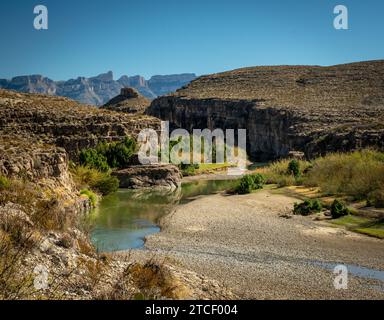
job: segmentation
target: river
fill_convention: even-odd
[[[200,180],[181,184],[182,188],[174,192],[145,190],[135,190],[121,189],[117,192],[107,196],[102,199],[97,209],[92,215],[92,220],[93,230],[91,236],[92,241],[100,252],[108,252],[122,250],[142,248],[144,245],[144,238],[148,235],[159,232],[158,222],[161,217],[170,212],[178,205],[191,201],[197,197],[216,193],[232,188],[235,184],[237,180]]]

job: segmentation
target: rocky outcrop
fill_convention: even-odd
[[[24,94],[11,91],[0,90],[0,135],[12,139],[12,137],[27,139],[31,142],[42,142],[51,145],[55,145],[64,148],[72,159],[76,159],[79,150],[96,146],[100,141],[118,141],[127,136],[135,137],[144,128],[160,129],[160,120],[144,115],[132,115],[103,110],[90,106],[85,106],[66,98],[32,94]]]
[[[172,190],[179,188],[181,184],[182,175],[177,167],[173,165],[135,165],[122,170],[114,172],[113,175],[119,179],[121,188],[129,188],[133,189],[146,188],[150,187],[153,188],[162,188]]]
[[[170,121],[173,125],[191,130],[196,128],[247,129],[247,152],[253,159],[271,159],[288,156],[292,151],[304,152],[307,159],[333,151],[346,151],[371,146],[384,149],[384,61],[373,61],[328,67],[288,66],[246,68],[223,73],[200,77],[189,85],[173,94],[155,99],[147,110],[148,114]]]
[[[104,104],[112,98],[118,95],[121,88],[126,87],[134,87],[144,96],[149,99],[153,99],[160,95],[173,92],[185,85],[197,77],[193,74],[186,74],[163,76],[154,76],[149,81],[138,75],[130,77],[124,76],[114,81],[112,71],[108,72],[91,78],[81,77],[64,81],[55,81],[40,75],[31,75],[14,77],[10,80],[4,79],[0,79],[0,88],[22,92],[31,93],[36,93],[68,97],[85,104],[95,105],[99,106]]]
[[[137,90],[133,88],[122,88],[120,94],[112,99],[108,102],[101,108],[118,112],[137,114],[143,114],[148,106],[150,105],[150,102],[151,101],[139,94]]]
[[[30,181],[36,181],[53,184],[57,186],[59,185],[65,188],[69,192],[74,190],[73,184],[68,171],[68,155],[64,149],[53,146],[35,143],[28,140],[22,140],[14,137],[11,141],[3,136],[0,140],[0,175],[12,178],[21,178]]]

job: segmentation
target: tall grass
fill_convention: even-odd
[[[356,151],[347,153],[333,153],[316,159],[312,161],[298,161],[300,169],[300,175],[295,177],[289,170],[289,164],[291,160],[287,159],[277,161],[266,167],[258,169],[258,172],[266,176],[268,183],[276,184],[281,187],[292,185],[304,185],[310,187],[319,187],[322,193],[333,195],[341,195],[348,196],[356,200],[361,200],[366,199],[375,206],[382,207],[384,202],[384,153],[370,149]]]
[[[297,177],[289,171],[289,163],[292,161],[289,159],[283,159],[274,162],[268,166],[259,169],[256,171],[262,174],[267,178],[267,183],[272,184],[276,184],[280,187],[295,185],[301,183],[301,177],[297,176]],[[299,167],[301,172],[306,172],[311,165],[309,161],[298,160]]]
[[[321,191],[328,194],[342,194],[353,197],[355,200],[365,199],[372,193],[384,189],[384,153],[368,149],[367,150],[357,151],[349,153],[334,153],[317,159],[313,161],[312,167],[308,172],[303,180],[305,185],[310,186],[316,186],[320,187]]]
[[[119,185],[119,180],[115,177],[111,176],[109,172],[102,172],[96,169],[90,167],[84,166],[80,166],[72,165],[70,170],[72,174],[73,179],[78,189],[82,190],[89,188],[98,193],[104,195],[117,191]]]

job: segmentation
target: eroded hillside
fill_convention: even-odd
[[[79,150],[95,146],[99,141],[111,141],[120,140],[127,136],[136,136],[144,128],[151,128],[158,129],[160,125],[158,119],[144,115],[131,115],[105,110],[101,110],[95,107],[82,105],[72,100],[65,98],[34,94],[26,94],[10,91],[0,90],[0,135],[7,137],[25,138],[31,141],[37,141],[62,147],[67,151],[71,158],[75,158]]]

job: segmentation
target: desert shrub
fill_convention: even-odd
[[[111,168],[124,168],[129,165],[129,161],[135,152],[137,148],[136,142],[133,138],[126,137],[123,141],[119,142],[109,143],[110,144],[104,143],[97,146],[96,151],[106,157],[108,164]]]
[[[97,181],[103,178],[103,176],[108,175],[105,173],[101,172],[96,169],[90,167],[79,165],[81,166],[75,166],[71,167],[70,171],[71,171],[73,179],[78,189],[85,189],[91,185],[92,185]]]
[[[298,160],[291,160],[288,164],[288,173],[289,175],[293,175],[295,177],[299,177],[301,175],[300,168],[300,164]]]
[[[88,189],[84,189],[80,191],[80,194],[86,196],[90,200],[92,207],[96,207],[97,206],[98,198],[96,194],[90,190]]]
[[[5,177],[0,175],[0,190],[4,190],[9,188],[10,187],[10,183],[9,179]]]
[[[101,172],[93,168],[86,167],[82,166],[76,166],[71,168],[71,172],[75,183],[78,189],[90,189],[95,192],[105,195],[114,192],[118,189],[119,185],[119,181],[116,177],[112,177],[109,172]]]
[[[262,189],[264,184],[265,184],[266,180],[264,176],[260,174],[253,174],[251,175],[244,175],[240,180],[238,184],[235,188],[235,192],[239,193],[240,194],[245,194],[250,193],[254,190]]]
[[[294,208],[293,213],[297,215],[301,215],[305,216],[309,215],[313,213],[319,212],[322,210],[322,206],[319,200],[305,200],[305,201],[299,204],[297,203],[294,204]]]
[[[3,189],[0,193],[0,206],[5,206],[8,202],[17,204],[23,207],[26,212],[32,212],[34,208],[35,202],[38,197],[39,189],[33,184],[27,181],[13,180],[8,180],[7,186],[8,185],[7,189]]]
[[[255,187],[254,185],[254,189],[262,189],[266,181],[265,177],[262,175],[258,173],[256,174],[254,174],[251,176],[253,180]]]
[[[179,164],[179,166],[178,166],[181,171],[183,176],[189,176],[194,175],[196,170],[199,169],[199,165],[197,164],[185,164],[181,163],[183,164]]]
[[[28,247],[23,246],[20,244],[15,244],[6,232],[0,229],[0,300],[11,300],[26,299],[30,298],[34,290],[33,286],[32,275],[28,273],[23,273],[19,271],[22,269],[24,259],[26,259],[28,252]]]
[[[271,184],[276,184],[280,187],[295,185],[299,182],[298,180],[299,176],[295,177],[292,173],[289,172],[289,165],[291,160],[286,159],[282,160],[276,161],[263,168],[258,169],[258,172],[262,174],[266,177],[266,183]],[[295,160],[298,164],[298,165],[302,172],[304,172],[311,166],[310,162],[301,160]]]
[[[317,199],[315,200],[313,200],[312,203],[312,210],[315,212],[321,212],[322,208],[322,206],[321,202]]]
[[[331,206],[331,215],[333,219],[336,219],[346,215],[348,215],[350,214],[350,210],[341,202],[339,200],[335,199]]]
[[[124,168],[129,165],[131,158],[135,152],[137,148],[136,142],[133,138],[126,137],[123,141],[119,142],[105,143],[101,143],[96,146],[96,148],[92,148],[86,149],[81,151],[79,155],[79,161],[81,165],[86,166],[97,169],[102,172],[108,172],[112,168],[117,168],[119,169]]]
[[[367,150],[357,151],[349,153],[334,153],[314,160],[313,166],[308,172],[304,180],[304,184],[308,186],[316,186],[320,187],[321,191],[327,194],[341,194],[350,196],[357,200],[366,199],[369,194],[384,185],[384,153],[368,149]]]
[[[250,175],[244,175],[240,180],[238,185],[236,188],[236,192],[240,194],[244,194],[251,193],[255,188],[256,187],[255,184],[253,177]]]
[[[96,169],[102,172],[108,172],[110,169],[106,156],[100,153],[95,149],[85,149],[80,152],[79,157],[79,161],[81,165]]]
[[[372,191],[372,192],[368,194],[367,203],[370,206],[374,206],[377,208],[384,208],[384,189],[377,189],[379,190]]]
[[[91,189],[96,190],[94,191],[98,192],[103,195],[107,195],[109,194],[117,191],[119,187],[119,181],[116,177],[108,175],[104,175],[102,178],[96,181],[90,185]]]
[[[188,292],[187,288],[179,281],[174,276],[164,265],[156,263],[152,261],[149,261],[143,265],[137,264],[133,265],[130,269],[131,278],[136,287],[139,289],[142,296],[148,299],[161,299],[159,298],[178,299],[185,298]]]

